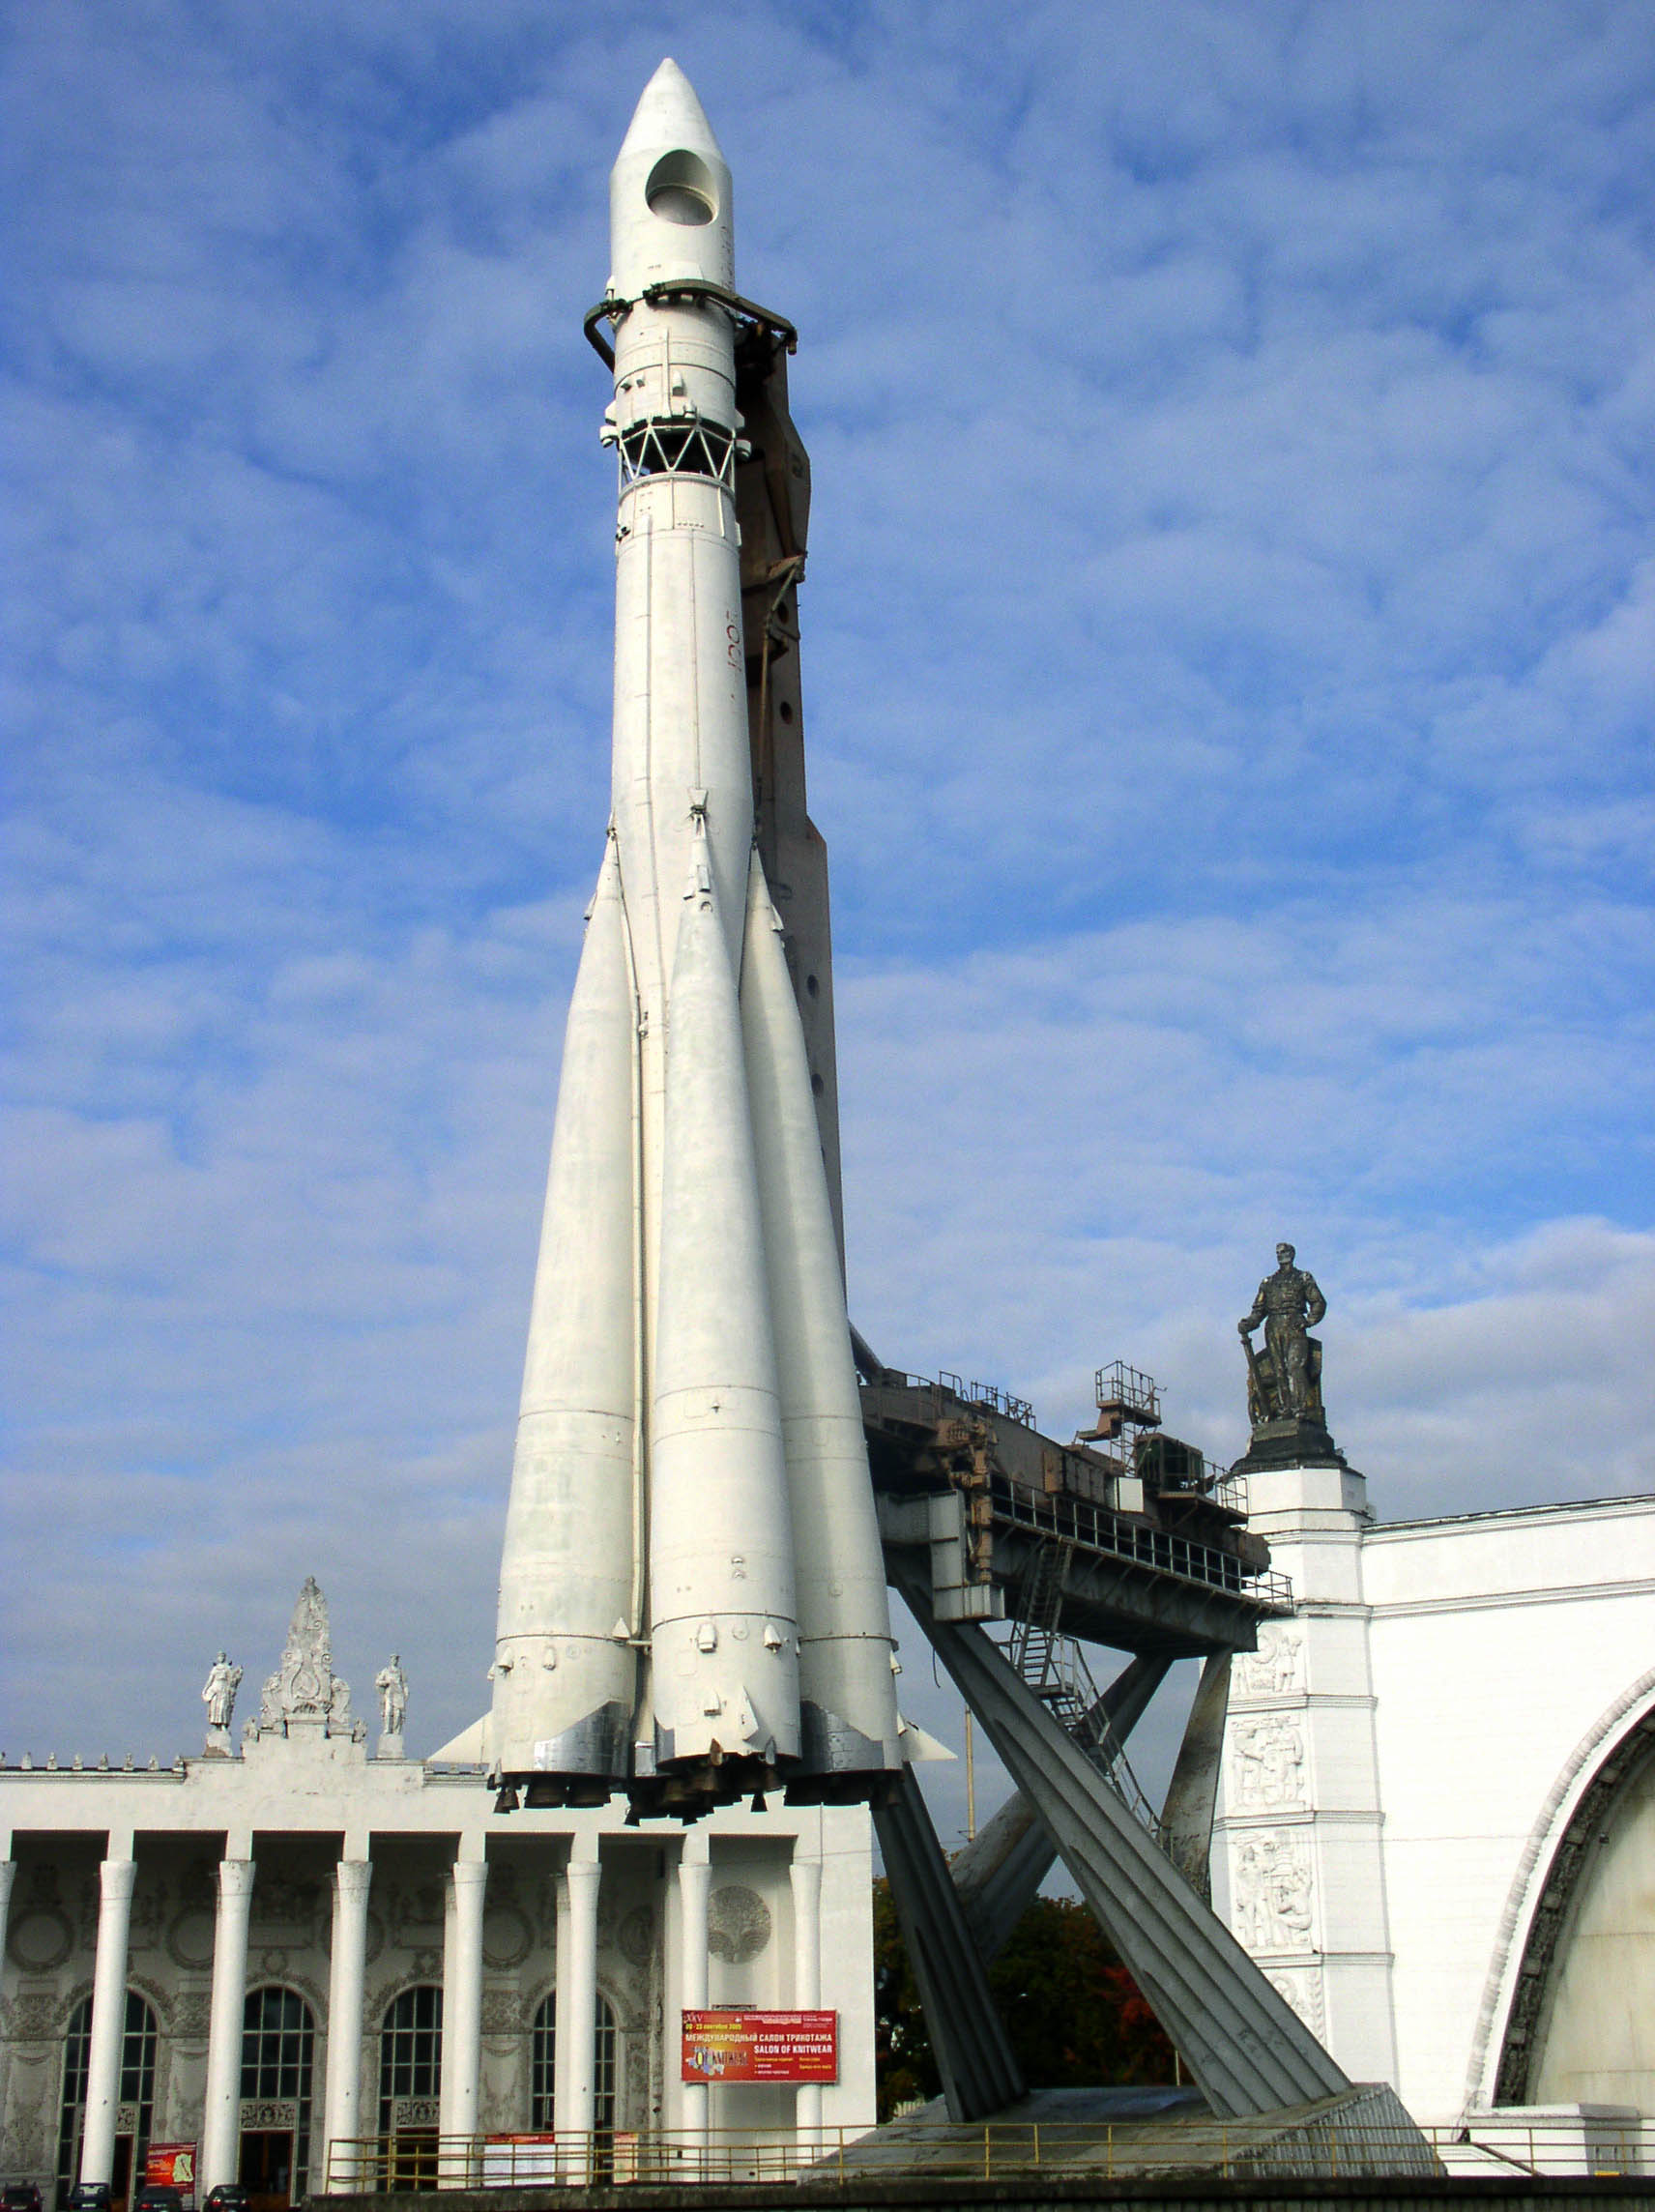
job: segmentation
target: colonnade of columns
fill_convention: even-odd
[[[205,2092],[196,2184],[201,2193],[237,2178],[243,2031],[255,1866],[249,1840],[234,1838],[218,1865]],[[351,2187],[349,2144],[363,2136],[362,2098],[364,1990],[372,1863],[368,1857],[342,1856],[334,1871],[322,2128],[312,2157],[312,2187]],[[555,1881],[557,2022],[554,2097],[558,2130],[587,2136],[595,2126],[598,1900],[602,1869],[596,1837],[576,1837]],[[87,2082],[78,2179],[108,2183],[113,2177],[125,2026],[129,1943],[136,1864],[131,1833],[111,1835],[101,1870]],[[452,1866],[446,1906],[440,2129],[446,2135],[472,2135],[478,2127],[487,1862],[467,1842]],[[678,1867],[678,1980],[682,2009],[702,2009],[709,1997],[710,1835],[699,1826],[685,1835]],[[814,2009],[821,1998],[821,1862],[796,1851],[790,1870],[794,1919],[793,2004]],[[693,2135],[706,2132],[709,2092],[706,2084],[682,2083],[676,2098],[680,2125]],[[797,2126],[809,2135],[822,2127],[822,2090],[806,2084],[798,2090]],[[0,1935],[3,1938],[15,1861],[0,1858]],[[675,2083],[679,2069],[678,2037],[671,2031],[664,2061]]]

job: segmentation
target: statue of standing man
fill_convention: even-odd
[[[1323,1421],[1317,1351],[1308,1333],[1326,1315],[1326,1302],[1312,1274],[1295,1266],[1295,1248],[1283,1241],[1276,1246],[1278,1268],[1260,1284],[1251,1311],[1236,1324],[1247,1350],[1251,1388],[1249,1394],[1256,1427],[1261,1420],[1285,1419]],[[1258,1359],[1249,1339],[1262,1321],[1264,1328],[1265,1361]]]
[[[375,1679],[375,1687],[380,1696],[383,1735],[398,1738],[402,1736],[405,1718],[408,1685],[399,1661],[399,1655],[393,1653],[390,1665],[381,1670]]]
[[[225,1651],[220,1650],[216,1657],[201,1694],[207,1709],[207,1723],[210,1731],[227,1732],[230,1727],[236,1694],[243,1677],[243,1668],[230,1664]]]

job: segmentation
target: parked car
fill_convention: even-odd
[[[111,2204],[111,2188],[106,2183],[78,2183],[71,2189],[65,2201],[68,2212],[108,2212]]]
[[[43,2212],[43,2199],[41,2188],[35,2183],[8,2184],[0,2194],[0,2205],[4,2212]]]
[[[247,2212],[251,2202],[250,2191],[239,2184],[219,2184],[209,2193],[205,2200],[204,2212]]]
[[[132,2203],[132,2212],[185,2212],[185,2199],[181,2190],[170,2184],[146,2184],[138,2190]]]

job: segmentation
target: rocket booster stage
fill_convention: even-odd
[[[614,324],[615,394],[600,436],[619,455],[612,816],[567,1022],[503,1558],[488,1758],[501,1782],[538,1803],[595,1802],[625,1790],[640,1812],[682,1812],[785,1783],[794,1797],[866,1797],[900,1761],[885,1578],[847,1321],[832,1196],[787,939],[756,842],[735,468],[747,454],[736,403],[738,329],[755,313],[735,296],[730,174],[691,86],[668,60],[645,90],[611,176],[612,272],[603,311]]]

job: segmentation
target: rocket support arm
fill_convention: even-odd
[[[763,330],[779,339],[790,356],[798,351],[798,332],[790,322],[716,282],[698,278],[678,278],[646,285],[638,296],[644,304],[655,307],[677,300],[709,301],[726,309],[740,326]],[[615,353],[597,326],[603,321],[616,322],[637,303],[608,295],[588,311],[583,319],[583,333],[609,370],[615,367]]]

